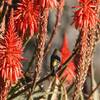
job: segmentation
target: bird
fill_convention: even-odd
[[[60,51],[56,48],[56,50],[55,48],[51,56],[50,67],[52,75],[56,75],[57,72],[60,66],[61,62],[61,55]]]

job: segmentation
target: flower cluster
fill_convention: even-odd
[[[57,0],[38,0],[40,1],[36,0],[20,0],[20,4],[19,2],[18,5],[16,12],[15,10],[15,19],[16,29],[22,34],[20,34],[22,37],[23,38],[28,35],[29,36],[31,37],[35,34],[33,33],[37,33],[38,31],[38,27],[39,27],[38,25],[40,17],[41,12],[39,12],[45,8],[53,8],[57,7],[58,4]]]
[[[34,4],[33,0],[21,0],[20,4],[19,2],[18,5],[17,10],[15,12],[15,21],[17,30],[18,30],[22,32],[22,35],[21,36],[23,37],[27,34],[25,34],[27,30],[31,31],[29,33],[30,35],[29,36],[31,37],[35,34],[33,33],[38,31],[38,25],[39,11],[39,6]]]
[[[96,6],[97,8],[97,2],[94,0],[78,0],[79,2],[79,6],[77,6],[73,7],[77,9],[74,13],[74,17],[73,22],[75,24],[76,30],[78,28],[84,30],[95,28],[96,25],[98,20],[97,15]]]
[[[23,58],[22,56],[23,52],[22,43],[21,39],[20,39],[15,31],[13,21],[13,17],[10,17],[10,22],[9,20],[8,28],[5,34],[3,39],[0,39],[0,74],[2,78],[3,78],[5,82],[9,80],[10,82],[10,84],[15,84],[18,80],[18,79],[22,77],[22,68],[21,70],[22,66],[21,61]]]
[[[73,61],[71,61],[67,66],[63,73],[62,77],[65,81],[66,80],[67,83],[71,84],[76,74],[75,72],[76,68],[76,66],[75,66]],[[68,40],[65,35],[64,38],[63,43],[61,49],[62,61],[61,62],[62,64],[70,57],[71,53],[71,52],[68,47]]]

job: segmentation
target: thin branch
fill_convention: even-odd
[[[69,100],[68,97],[68,95],[66,89],[62,83],[61,86],[64,94],[62,94],[62,99],[60,100]]]
[[[47,94],[46,93],[45,99],[47,100],[52,96],[49,94],[48,93],[51,92],[55,84],[56,78],[55,77],[53,78],[52,79],[49,86],[47,90]]]
[[[71,93],[70,92],[73,88],[75,84],[74,85],[75,82],[75,80],[69,88],[68,87],[67,93]]]
[[[96,87],[95,89],[94,87],[94,89],[90,95],[89,96],[87,100],[91,100],[90,99],[95,92],[100,86],[100,82],[99,82]]]
[[[23,45],[23,48],[25,48],[31,39],[31,37],[29,37],[25,42]]]
[[[34,77],[32,78],[34,78],[32,83],[31,90],[30,92],[29,90],[29,96],[28,94],[27,100],[30,100],[32,93],[36,85],[36,81],[37,73],[35,70]]]
[[[45,52],[44,56],[46,56],[49,51],[55,36],[56,36],[57,32],[57,29],[59,25],[59,22],[61,18],[61,14],[60,3],[59,4],[59,5],[57,9],[56,21],[52,32],[51,35],[50,39],[46,48],[45,47]]]
[[[93,58],[90,65],[91,74],[90,78],[91,76],[91,91],[93,91],[94,87],[94,79],[95,81],[94,77],[94,73],[93,62]]]
[[[7,100],[11,100],[16,97],[28,90],[32,85],[32,82],[29,82],[31,83],[27,83],[29,84],[24,86],[21,88],[21,91],[19,91],[15,94],[8,98]]]

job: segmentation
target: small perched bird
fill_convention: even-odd
[[[53,54],[51,56],[50,68],[51,68],[52,75],[56,75],[56,73],[61,63],[61,55],[59,50],[57,49],[56,48],[53,52]]]

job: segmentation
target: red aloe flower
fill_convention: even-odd
[[[66,68],[63,73],[62,78],[67,80],[65,81],[69,83],[69,84],[72,83],[74,76],[75,78],[76,72],[75,74],[76,67],[77,66],[75,66],[73,61],[71,61]],[[64,35],[64,38],[63,43],[61,49],[62,61],[61,62],[62,64],[70,57],[71,53],[71,52],[68,47],[68,38],[67,40],[66,35]]]
[[[73,7],[79,9],[74,12],[74,16],[73,23],[74,23],[76,28],[79,28],[85,30],[95,28],[97,21],[98,21],[96,8],[97,6],[97,2],[92,0],[78,0],[79,2],[79,6],[77,6]]]
[[[40,0],[40,5],[44,8],[53,8],[57,6],[57,0]]]
[[[15,12],[15,21],[17,29],[22,32],[22,37],[25,36],[25,32],[29,29],[30,33],[29,31],[30,34],[30,38],[31,37],[35,34],[33,33],[38,31],[38,25],[39,11],[39,6],[33,3],[33,0],[22,0],[20,1],[22,2],[18,3],[18,7],[16,11]]]
[[[8,25],[8,29],[5,34],[3,39],[0,39],[0,73],[1,77],[5,80],[3,81],[10,81],[10,84],[13,84],[17,82],[19,78],[21,78],[23,74],[22,73],[22,69],[21,71],[22,66],[21,61],[23,58],[21,55],[23,54],[22,42],[20,38],[18,37],[16,32],[15,31],[13,21],[13,17],[10,17],[10,20]]]

